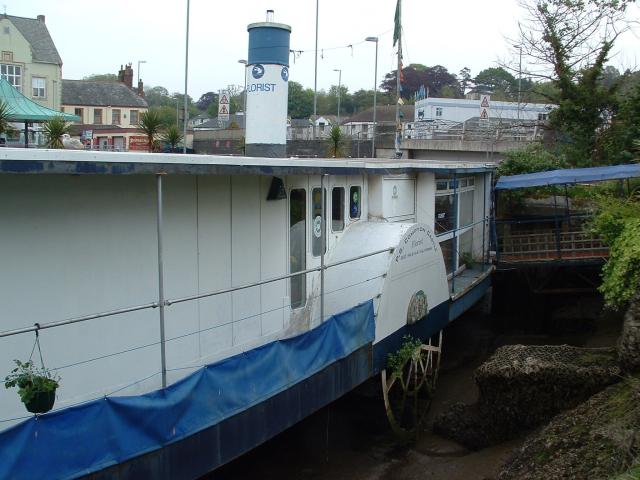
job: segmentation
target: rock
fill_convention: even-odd
[[[480,393],[478,402],[474,405],[456,404],[434,420],[434,432],[454,440],[471,449],[479,449],[515,437],[520,431],[538,426],[563,410],[573,408],[604,388],[620,380],[620,369],[617,364],[615,348],[581,348],[564,345],[558,346],[533,346],[511,345],[499,348],[490,359],[476,370],[475,377]]]
[[[523,445],[510,461],[506,463],[499,477],[500,480],[539,480],[555,478],[588,479],[609,479],[618,474],[625,471],[634,460],[634,454],[638,446],[640,422],[640,380],[628,377],[625,381],[609,387],[572,410],[562,413],[554,418],[549,424],[528,438]]]
[[[627,372],[635,372],[640,371],[640,290],[634,297],[629,306],[624,318],[622,334],[618,343],[618,356],[620,364],[623,370]]]

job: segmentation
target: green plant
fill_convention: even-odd
[[[9,122],[9,108],[8,104],[4,101],[0,99],[0,134],[7,133],[11,132],[13,130]]]
[[[158,135],[162,129],[163,124],[160,116],[156,110],[148,110],[140,115],[140,120],[139,127],[147,137],[148,143],[148,151],[153,153],[155,141],[154,137]]]
[[[474,260],[471,252],[465,252],[461,253],[460,258],[463,264],[468,268],[472,268],[474,263]]]
[[[36,367],[32,360],[25,362],[18,360],[14,360],[17,366],[12,371],[5,379],[5,388],[9,388],[18,387],[18,393],[23,403],[28,404],[39,393],[55,392],[59,385],[60,377],[56,374],[45,368]]]
[[[422,345],[422,341],[406,334],[403,338],[403,342],[399,350],[395,353],[388,353],[387,366],[391,371],[393,375],[400,376],[405,365],[413,356],[416,352],[418,348]]]
[[[69,134],[70,130],[70,125],[60,116],[54,117],[44,122],[43,126],[43,130],[47,140],[46,147],[54,149],[63,149],[64,147],[62,139],[64,134]]]
[[[328,155],[335,158],[343,156],[343,150],[342,146],[343,142],[343,136],[341,131],[339,125],[334,125],[331,129],[329,135],[328,142],[329,140],[329,148]]]
[[[179,130],[175,125],[172,125],[167,128],[162,137],[163,141],[169,144],[172,150],[175,149],[178,144],[182,141],[183,137]]]

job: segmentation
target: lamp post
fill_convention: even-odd
[[[317,109],[317,74],[318,52],[318,24],[319,4],[319,0],[316,0],[316,7],[315,30],[315,51],[314,74],[314,86],[313,109],[313,138],[315,141],[316,135]]]
[[[522,46],[523,45],[519,44],[518,45],[514,45],[514,48],[518,48],[519,52],[519,65],[518,88],[518,104],[517,117],[518,121],[520,119],[521,101],[521,91],[522,69]]]
[[[138,60],[137,63],[137,81],[136,88],[137,90],[140,80],[140,65],[148,62],[145,61],[147,60]]]
[[[372,137],[371,158],[375,158],[375,147],[376,125],[377,96],[377,72],[378,50],[378,37],[368,37],[364,40],[370,42],[375,42],[375,55],[374,78],[374,88],[373,111],[373,120]]]
[[[247,111],[246,113],[247,101],[247,81],[246,70],[247,60],[243,59],[241,59],[237,62],[244,65],[244,93],[243,91],[244,97],[244,107],[243,105],[244,123],[246,129],[246,119]]]
[[[338,105],[337,120],[339,126],[340,124],[340,110],[341,90],[341,69],[335,69],[332,71],[340,73],[339,74],[339,78],[338,93]]]
[[[188,107],[187,89],[188,83],[188,73],[189,39],[189,20],[190,0],[187,0],[186,21],[185,48],[185,70],[184,93],[184,108],[183,131],[183,154],[187,154],[187,137]]]

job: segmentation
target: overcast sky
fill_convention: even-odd
[[[136,81],[138,60],[147,60],[141,67],[141,77],[146,85],[162,85],[171,92],[184,90],[186,0],[112,0],[105,2],[82,0],[3,0],[7,14],[33,18],[44,13],[49,31],[63,60],[63,78],[76,79],[95,73],[117,73],[121,64],[132,62]],[[275,21],[292,26],[291,49],[305,51],[291,60],[290,79],[314,88],[315,0],[236,0],[232,1],[190,0],[189,70],[188,92],[196,101],[202,93],[223,88],[229,84],[244,84],[243,66],[236,62],[247,57],[248,34],[245,27],[250,23],[264,21],[266,8],[275,9]],[[463,67],[470,67],[473,77],[482,69],[496,65],[499,59],[515,59],[516,55],[504,37],[514,37],[518,21],[523,15],[516,0],[403,0],[404,63],[440,64],[456,75]],[[352,92],[361,88],[372,88],[374,76],[374,44],[363,41],[366,36],[379,36],[378,83],[396,64],[391,41],[396,0],[319,0],[319,37],[318,90],[338,83],[338,74],[334,69],[342,69],[342,82]],[[640,37],[627,33],[618,43],[613,64],[622,69],[640,67]],[[631,18],[640,19],[639,7],[632,5]]]

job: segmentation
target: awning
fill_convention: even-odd
[[[562,185],[582,183],[588,183],[627,178],[640,177],[640,164],[626,164],[613,166],[556,170],[526,174],[500,177],[495,187],[496,190],[506,190],[531,187],[554,185]]]
[[[56,111],[43,106],[33,101],[26,97],[15,88],[6,80],[0,78],[0,99],[7,103],[9,115],[8,120],[14,122],[43,122],[56,117],[61,117],[68,121],[81,121],[79,116]]]

